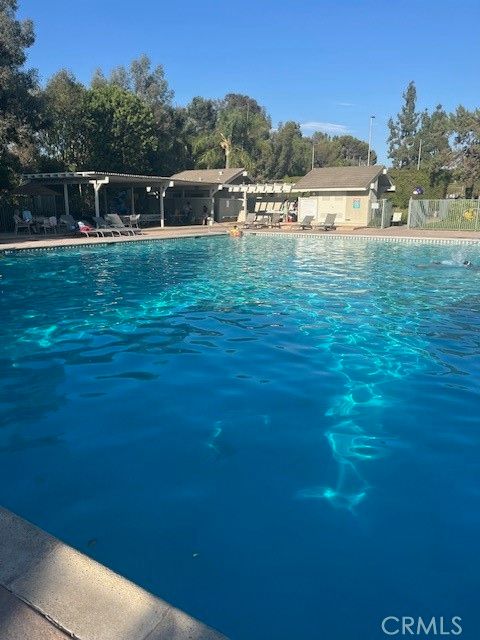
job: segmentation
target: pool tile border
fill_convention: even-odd
[[[317,238],[360,240],[365,240],[379,242],[395,242],[418,243],[451,244],[469,244],[474,245],[480,243],[480,239],[466,238],[445,238],[418,236],[386,236],[355,234],[332,234],[306,233],[290,231],[279,233],[275,232],[246,230],[246,235],[264,236],[281,238],[286,237]]]
[[[208,235],[206,234],[194,235],[196,234],[178,236],[162,237],[152,237],[124,239],[109,241],[73,243],[53,245],[49,246],[4,248],[0,249],[0,254],[8,255],[27,252],[56,251],[70,249],[92,249],[98,247],[104,247],[108,246],[138,243],[153,243],[171,241],[180,241],[190,239],[199,239],[221,237],[226,237],[228,233],[216,233]]]

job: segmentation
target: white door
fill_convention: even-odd
[[[311,197],[299,197],[298,202],[298,221],[300,222],[307,216],[314,216],[314,220],[317,221],[317,199],[316,195]]]

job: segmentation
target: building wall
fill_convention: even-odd
[[[223,196],[215,196],[215,217],[216,221],[220,222],[229,220],[236,221],[240,213],[243,209],[243,198]]]
[[[363,191],[358,192],[324,192],[312,193],[311,195],[299,197],[299,220],[301,221],[305,215],[315,215],[315,222],[322,222],[329,213],[337,214],[336,225],[341,226],[365,226],[368,221],[370,206],[370,194]]]

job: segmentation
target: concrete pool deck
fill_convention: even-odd
[[[0,234],[0,251],[11,250],[25,250],[60,247],[133,242],[153,240],[170,239],[205,236],[209,237],[228,234],[228,227],[222,225],[208,226],[200,226],[195,226],[155,228],[144,229],[141,235],[94,237],[81,237],[69,235],[50,235],[34,234],[30,235]]]
[[[223,635],[163,601],[81,553],[7,510],[0,507],[0,639],[5,640],[63,640],[68,639],[87,640],[228,640]]]
[[[0,234],[0,251],[17,250],[28,250],[61,247],[72,247],[88,245],[134,242],[167,239],[176,239],[194,237],[210,237],[227,234],[234,223],[210,226],[194,226],[155,228],[144,229],[143,235],[98,238],[92,237],[56,236],[30,235]],[[480,232],[464,231],[428,230],[409,229],[405,226],[397,226],[384,229],[370,228],[339,228],[327,232],[315,230],[303,230],[293,224],[287,224],[280,229],[262,228],[244,230],[249,234],[287,236],[291,234],[316,237],[322,236],[337,237],[349,237],[373,239],[423,241],[471,241],[476,243],[480,241]]]

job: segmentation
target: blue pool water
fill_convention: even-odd
[[[219,238],[10,254],[0,260],[3,339],[1,349],[0,503],[235,639],[314,639],[367,640],[386,637],[379,628],[385,616],[462,617],[463,638],[479,638],[478,597],[480,562],[479,406],[480,273],[459,267],[419,269],[414,265],[442,259],[480,261],[480,248],[470,246],[388,243],[333,238],[247,237],[240,240]]]

